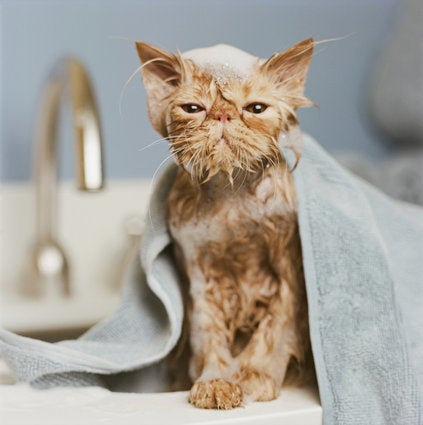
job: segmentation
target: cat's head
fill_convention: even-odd
[[[135,42],[142,65],[143,81],[147,91],[149,116],[153,126],[162,136],[168,139],[177,162],[199,182],[206,181],[221,171],[227,173],[230,179],[237,170],[256,171],[265,165],[275,163],[279,160],[280,151],[278,142],[281,132],[285,135],[298,126],[296,108],[313,105],[304,95],[304,86],[313,51],[314,43],[311,37],[295,45],[283,53],[275,54],[265,61],[233,47],[224,45],[190,51],[183,54],[173,54],[143,42]]]

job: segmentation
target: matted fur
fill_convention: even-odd
[[[182,275],[186,277],[185,291],[187,295],[186,322],[180,344],[173,354],[173,360],[183,361],[182,353],[189,354],[189,377],[193,383],[189,401],[197,407],[227,409],[241,405],[244,396],[254,400],[270,400],[276,397],[287,373],[288,366],[294,364],[301,374],[312,368],[300,240],[298,230],[295,192],[291,174],[280,151],[279,140],[282,131],[287,139],[298,129],[297,108],[313,104],[304,95],[304,85],[314,46],[313,39],[306,39],[281,54],[276,54],[266,61],[257,58],[247,76],[230,64],[218,75],[212,71],[216,66],[207,68],[190,59],[163,51],[145,43],[136,44],[143,67],[143,80],[147,89],[149,114],[155,129],[169,140],[171,149],[180,169],[168,198],[167,209],[169,228],[174,241],[175,253]],[[253,104],[260,104],[260,113],[254,113]]]

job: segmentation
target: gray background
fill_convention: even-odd
[[[6,0],[1,2],[0,29],[1,62],[0,77],[0,117],[1,181],[30,179],[35,120],[42,84],[55,60],[65,55],[75,55],[83,61],[90,71],[97,91],[105,140],[107,177],[115,179],[149,177],[169,152],[165,143],[141,151],[144,146],[158,138],[148,122],[145,105],[145,93],[138,76],[130,82],[124,94],[121,115],[119,111],[119,97],[126,80],[139,65],[132,40],[144,40],[172,50],[183,50],[220,43],[232,44],[258,56],[266,57],[310,36],[318,40],[349,35],[343,40],[319,46],[312,63],[306,92],[320,107],[300,111],[300,119],[304,130],[312,134],[324,146],[332,151],[346,150],[358,152],[370,158],[383,157],[389,148],[372,127],[367,109],[369,82],[376,60],[391,32],[398,8],[395,0],[248,0],[64,1],[32,1]],[[62,177],[69,178],[72,174],[71,120],[64,119],[62,134]]]

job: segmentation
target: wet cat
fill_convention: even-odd
[[[149,116],[154,128],[168,140],[179,170],[167,201],[168,222],[178,264],[187,281],[187,327],[190,353],[189,375],[193,383],[189,399],[192,404],[201,408],[229,409],[241,405],[244,399],[269,400],[276,398],[289,370],[302,374],[312,367],[305,288],[304,283],[295,191],[291,172],[280,149],[280,141],[295,151],[299,159],[301,138],[296,109],[313,104],[304,95],[304,86],[315,43],[309,38],[263,61],[231,46],[221,45],[180,54],[173,54],[139,41],[136,46],[142,65],[143,81],[147,91]]]

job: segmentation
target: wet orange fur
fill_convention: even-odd
[[[168,197],[167,210],[169,229],[174,241],[175,255],[182,273],[187,277],[187,321],[183,340],[190,343],[189,375],[193,383],[189,401],[197,407],[226,409],[242,405],[243,394],[254,400],[271,400],[277,396],[293,358],[301,374],[310,369],[311,354],[300,240],[298,230],[295,191],[291,174],[281,153],[278,141],[280,133],[291,134],[297,132],[296,108],[312,104],[304,95],[304,85],[314,43],[310,38],[265,62],[258,62],[249,78],[230,78],[223,84],[211,74],[188,59],[162,51],[144,43],[137,43],[138,52],[144,65],[143,78],[148,92],[149,112],[154,127],[168,139],[180,170]],[[246,109],[249,104],[259,102],[268,106],[262,114],[254,114]],[[205,109],[194,114],[187,113],[180,105],[196,104]],[[178,347],[177,354],[185,351]]]

